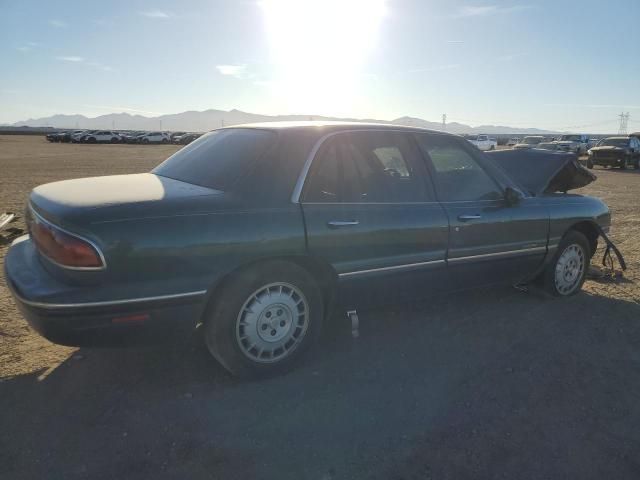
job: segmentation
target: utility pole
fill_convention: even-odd
[[[159,120],[160,127],[160,131],[162,131],[162,120]]]
[[[628,122],[630,117],[630,113],[626,111],[626,113],[622,112],[619,116],[620,120],[618,135],[627,135],[627,130]]]
[[[221,120],[221,127],[224,127],[225,126],[225,122],[223,117]]]
[[[446,127],[447,115],[445,112],[442,116],[442,130],[445,131],[446,131]]]

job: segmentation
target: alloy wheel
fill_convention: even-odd
[[[289,356],[301,343],[307,331],[309,323],[309,308],[307,300],[301,291],[294,286],[286,283],[279,282],[263,286],[251,294],[242,307],[236,321],[236,341],[243,354],[251,360],[258,363],[273,363],[278,362]]]
[[[556,264],[554,280],[557,291],[562,295],[569,295],[574,292],[580,283],[586,267],[585,258],[585,253],[582,247],[577,244],[572,244],[567,246],[558,259]]]

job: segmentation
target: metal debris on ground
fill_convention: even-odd
[[[13,227],[9,227],[9,224],[16,221],[18,218],[15,214],[10,212],[0,214],[0,245],[9,244],[13,240],[18,237],[24,233],[23,229]]]

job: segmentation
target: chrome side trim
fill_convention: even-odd
[[[414,263],[398,265],[387,267],[383,267],[342,273],[338,274],[338,278],[343,278],[355,276],[365,274],[377,272],[393,271],[424,266],[431,265],[446,264],[445,260],[436,260],[432,261]]]
[[[39,250],[37,249],[39,254],[46,258],[50,262],[64,269],[78,271],[98,271],[105,270],[107,266],[106,260],[100,248],[92,241],[82,236],[67,230],[45,219],[33,209],[30,203],[29,205],[29,209],[32,215],[36,216],[42,222],[54,228],[91,245],[97,253],[103,266],[97,267],[74,267],[61,264],[52,259]]]
[[[366,124],[361,128],[356,128],[345,130],[341,130],[328,133],[323,136],[315,143],[308,156],[295,185],[291,198],[292,203],[300,203],[300,198],[305,182],[314,159],[322,145],[327,139],[340,134],[346,134],[360,132],[385,132],[416,133],[420,133],[420,131],[407,128],[389,128],[371,127],[367,128]],[[433,132],[425,131],[424,133],[435,133]]]
[[[526,254],[536,253],[541,252],[545,252],[547,249],[547,247],[541,246],[537,247],[522,249],[498,252],[486,254],[477,255],[461,257],[448,258],[448,263],[458,263],[477,260],[487,258],[504,258]]]
[[[76,303],[63,304],[59,303],[52,303],[32,301],[25,299],[16,292],[14,287],[8,282],[12,292],[20,302],[32,307],[47,309],[83,308],[124,305],[154,301],[168,300],[206,295],[206,290],[176,294],[150,297],[142,297],[138,298],[98,302]]]

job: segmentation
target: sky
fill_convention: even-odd
[[[114,1],[0,0],[0,124],[59,114],[83,114],[90,117],[117,112],[153,116],[190,110],[235,109],[262,114],[307,114],[390,120],[405,115],[438,122],[446,112],[448,122],[456,121],[474,126],[488,124],[592,132],[616,132],[621,112],[630,112],[629,130],[640,130],[640,0],[571,0],[254,0]]]

